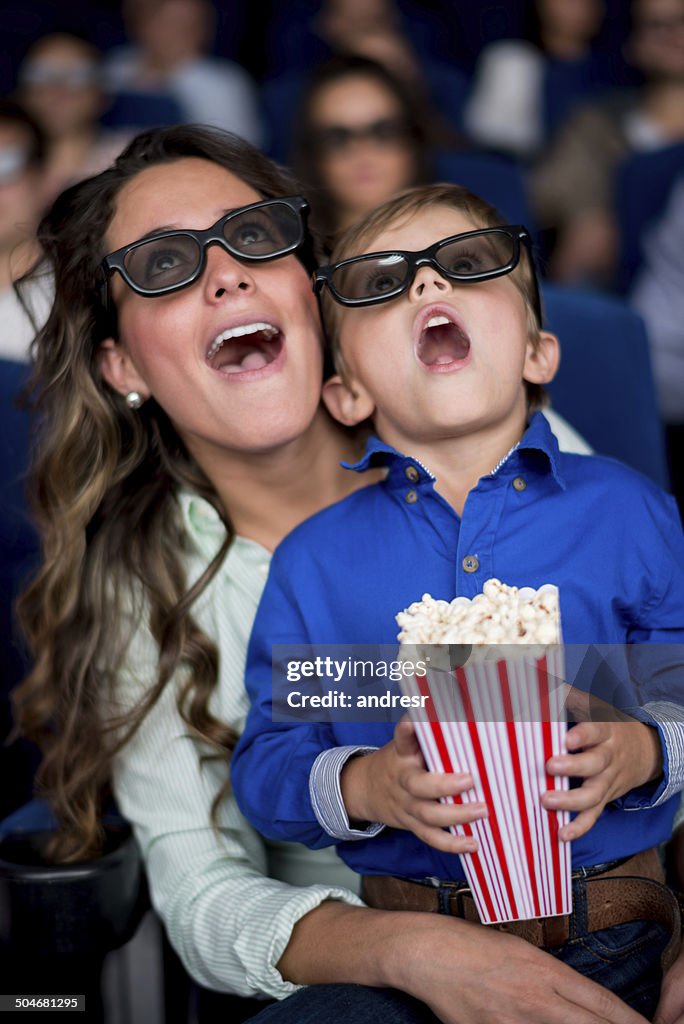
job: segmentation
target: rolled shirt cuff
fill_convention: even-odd
[[[343,767],[351,757],[364,756],[378,748],[363,746],[347,745],[324,750],[318,756],[312,766],[309,779],[309,790],[313,811],[319,823],[326,833],[338,841],[351,841],[372,838],[386,827],[381,823],[365,823],[363,828],[352,828],[341,792],[340,778]]]

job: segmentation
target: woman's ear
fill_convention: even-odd
[[[150,393],[146,383],[138,372],[129,356],[119,343],[112,338],[107,338],[98,346],[97,355],[99,370],[102,377],[115,391],[124,396],[136,391],[143,399],[149,398]]]
[[[538,332],[537,341],[528,343],[523,373],[524,380],[530,383],[543,385],[552,381],[558,369],[560,361],[560,345],[556,335],[544,330]]]
[[[356,383],[347,382],[343,376],[335,374],[324,383],[322,393],[323,400],[330,414],[337,420],[346,426],[351,427],[355,426],[373,415],[375,408],[375,404],[364,388]]]

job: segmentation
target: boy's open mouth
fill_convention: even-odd
[[[470,341],[464,330],[457,324],[449,320],[447,316],[440,314],[430,317],[419,336],[416,350],[418,358],[423,365],[430,367],[447,366],[464,360],[470,352]]]
[[[283,344],[283,337],[278,327],[269,323],[258,321],[252,323],[239,325],[221,332],[213,341],[207,353],[207,362],[213,369],[229,374],[258,370],[272,363],[280,354]]]

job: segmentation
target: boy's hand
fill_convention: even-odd
[[[436,849],[448,853],[474,852],[479,846],[474,838],[460,837],[444,831],[448,826],[467,823],[487,816],[486,805],[478,803],[460,804],[439,802],[439,798],[460,795],[473,787],[471,775],[431,773],[427,771],[411,722],[405,719],[397,724],[392,741],[370,754],[350,759],[342,770],[340,783],[345,807],[350,819],[381,822],[391,827],[412,831],[419,839]]]
[[[574,820],[560,830],[559,835],[563,841],[574,840],[585,834],[595,823],[607,803],[658,777],[662,771],[662,752],[657,729],[636,721],[589,694],[574,690],[567,703],[576,718],[601,715],[602,721],[581,721],[568,731],[566,739],[567,754],[551,757],[545,766],[551,775],[578,777],[585,780],[579,788],[563,792],[549,792],[542,795],[542,805],[548,810],[569,810],[578,813]]]

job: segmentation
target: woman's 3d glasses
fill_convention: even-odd
[[[445,238],[420,251],[389,251],[366,254],[321,267],[316,271],[314,287],[318,294],[326,285],[337,302],[347,307],[361,307],[388,301],[401,295],[410,287],[419,268],[423,266],[430,266],[447,279],[462,282],[476,282],[496,278],[510,273],[519,264],[521,242],[531,250],[531,238],[526,228],[518,224],[477,230]],[[541,303],[530,250],[530,262],[535,288],[534,305],[536,314],[541,325]]]
[[[107,255],[101,265],[106,281],[117,270],[131,289],[142,296],[159,296],[179,290],[193,283],[202,275],[206,262],[207,247],[215,243],[241,262],[257,263],[277,259],[295,251],[303,243],[306,233],[305,216],[309,205],[303,197],[298,196],[264,200],[235,210],[222,217],[211,227],[205,230],[182,229],[162,231],[136,241]]]

